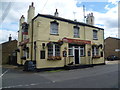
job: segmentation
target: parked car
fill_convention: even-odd
[[[119,60],[120,58],[114,55],[111,55],[107,57],[107,60],[111,61],[115,60]]]

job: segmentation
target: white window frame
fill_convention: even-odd
[[[55,48],[56,44],[54,44],[52,45],[53,49],[53,55],[51,56],[56,56],[56,50],[55,52],[56,49]],[[59,57],[60,55],[60,50],[59,52]],[[48,54],[49,54],[49,50],[48,49]],[[59,47],[59,49],[60,49],[60,48]],[[49,55],[48,55],[48,56],[49,56]]]
[[[69,47],[68,50],[72,50],[72,54],[70,55],[70,53],[68,53],[70,57],[71,56],[74,56],[74,50],[77,49],[79,50],[79,54],[80,54],[79,56],[85,56],[85,50],[84,52],[85,48],[84,46],[80,46],[76,47],[77,46],[71,46],[73,47]],[[81,51],[82,50],[83,51],[83,55],[81,55]]]
[[[51,22],[50,25],[50,34],[58,34],[58,23],[56,22]]]
[[[93,39],[98,39],[98,31],[97,30],[93,30]]]
[[[48,48],[48,52],[48,56],[53,56],[53,53],[55,51],[53,51],[54,49],[53,48],[53,44],[52,47],[51,45],[52,49],[50,48],[52,51],[49,51],[49,47]],[[50,52],[52,52],[52,53],[49,53]]]
[[[79,38],[80,37],[79,33],[80,33],[79,27],[75,27],[73,28],[74,30],[74,38]]]
[[[81,46],[80,49],[80,56],[85,56],[85,51],[83,50],[85,50],[83,46]],[[83,55],[81,55],[81,49],[83,51]]]
[[[99,47],[98,49],[95,45],[92,49],[93,49],[92,51],[93,53],[94,51],[93,56],[99,56]],[[97,50],[98,50],[98,51],[97,52]]]
[[[72,54],[68,53],[70,57],[71,56],[74,56],[73,52],[74,54],[73,50],[73,46],[69,48],[68,49],[68,50],[72,50]]]

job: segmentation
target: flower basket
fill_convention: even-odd
[[[49,56],[47,60],[61,60],[61,57],[59,56]]]
[[[100,58],[100,56],[94,56],[91,58]]]

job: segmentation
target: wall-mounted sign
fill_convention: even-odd
[[[91,44],[91,41],[85,40],[72,39],[68,38],[63,38],[63,42],[71,43],[72,44],[77,44],[82,45],[87,44]]]
[[[67,57],[67,51],[63,51],[63,57]]]

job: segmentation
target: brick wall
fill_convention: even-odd
[[[15,51],[17,48],[17,40],[13,40],[13,41],[2,43],[2,64],[8,64],[9,62],[9,56],[11,56],[14,51],[15,53]]]
[[[105,58],[106,58],[110,55],[114,55],[118,57],[120,57],[120,52],[116,52],[115,49],[120,49],[120,39],[114,38],[108,37],[110,38],[105,39]]]

